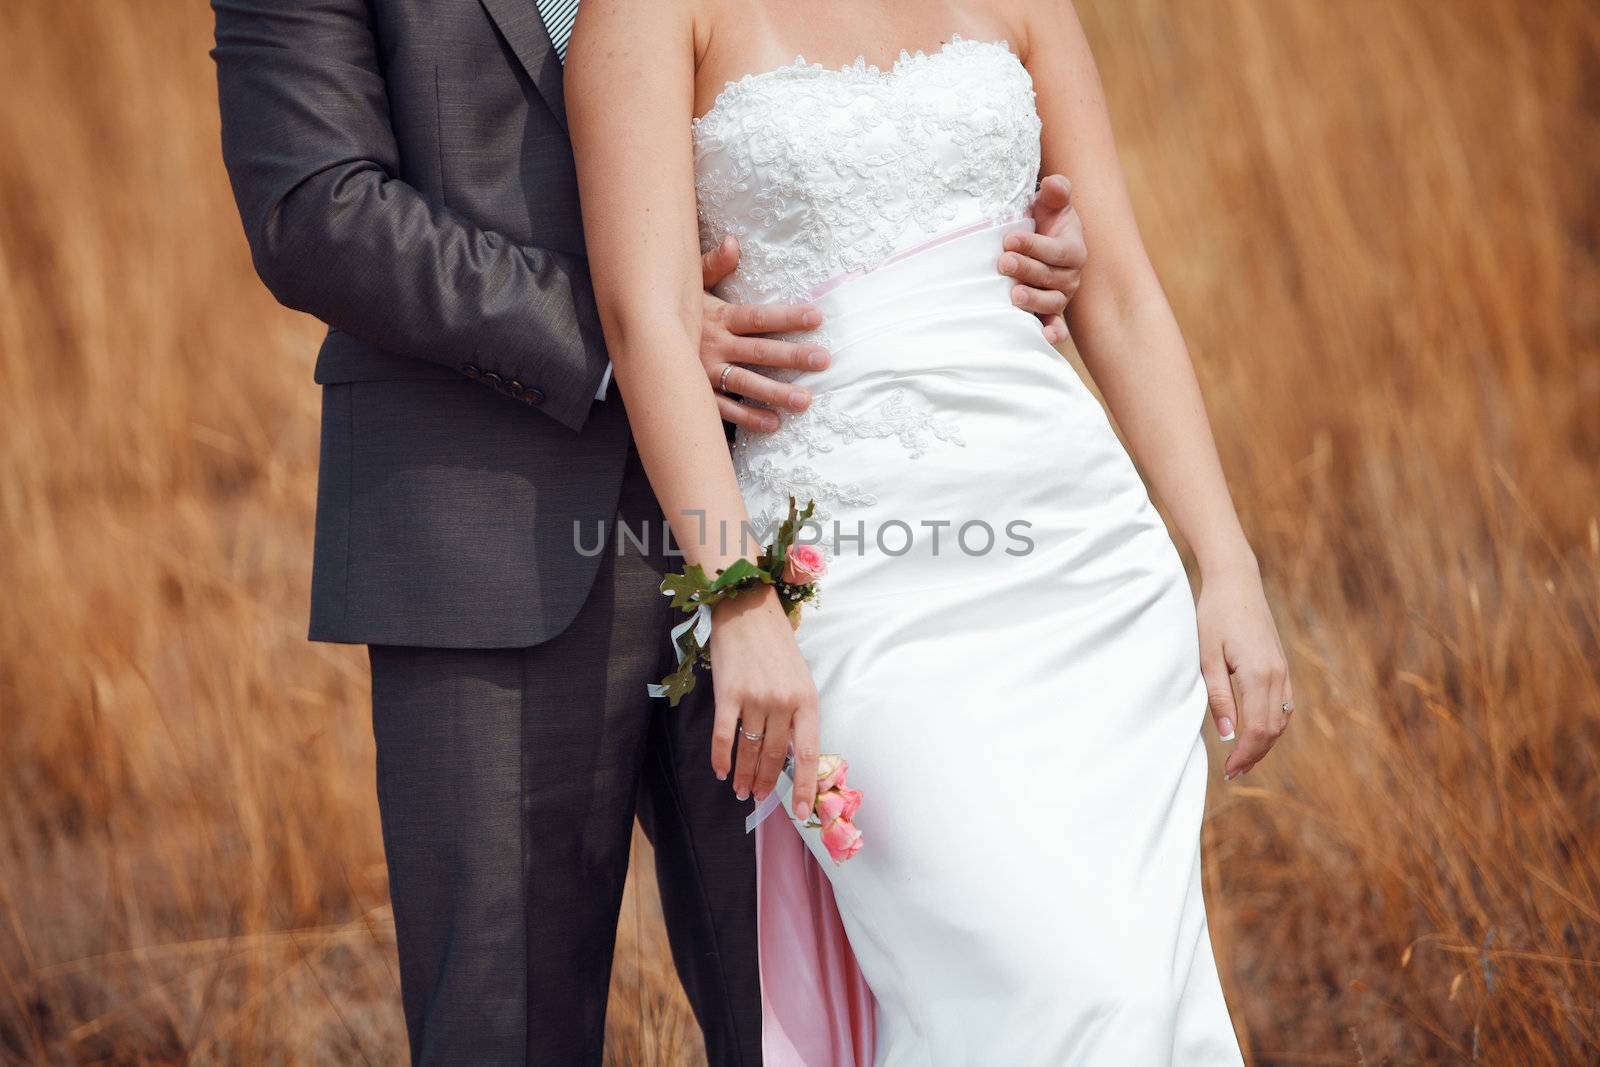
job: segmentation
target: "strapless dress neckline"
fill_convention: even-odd
[[[868,63],[862,54],[853,61],[837,67],[819,63],[808,62],[803,54],[799,54],[788,64],[747,74],[727,81],[705,114],[694,118],[690,126],[695,131],[714,118],[729,100],[754,84],[773,79],[797,76],[838,76],[861,79],[888,80],[898,77],[908,68],[918,64],[939,61],[955,53],[977,49],[996,49],[1013,59],[1019,68],[1026,69],[1010,47],[1008,39],[969,39],[953,32],[950,40],[931,50],[902,50],[886,71],[877,64]]]

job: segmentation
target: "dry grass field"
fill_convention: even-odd
[[[1144,232],[1189,337],[1244,522],[1260,555],[1294,670],[1299,716],[1277,752],[1242,782],[1214,785],[1205,835],[1212,934],[1240,1035],[1254,1064],[1600,1064],[1600,7],[1575,0],[1079,0],[1106,79]],[[375,802],[363,654],[305,642],[318,400],[310,375],[318,324],[276,307],[253,277],[219,161],[208,11],[201,0],[5,0],[0,13],[0,627],[0,1064],[394,1064],[406,1057]],[[686,1065],[701,1058],[644,877],[627,897],[611,1011],[611,1062]]]

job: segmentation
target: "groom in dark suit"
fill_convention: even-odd
[[[599,1064],[616,923],[636,812],[651,839],[673,956],[714,1064],[760,1064],[760,996],[754,936],[754,860],[740,802],[710,773],[711,685],[670,711],[644,693],[670,666],[668,602],[656,590],[666,568],[662,522],[614,392],[589,286],[559,65],[578,0],[214,0],[224,155],[258,272],[278,299],[329,324],[314,376],[325,387],[310,638],[369,645],[380,802],[411,1052],[417,1064]],[[703,359],[710,382],[782,407],[790,390],[738,365],[806,366],[812,347],[759,339],[759,333],[803,330],[805,308],[737,308],[707,297]],[[1041,237],[1007,265],[1025,305],[1056,325],[1082,263],[1081,238],[1061,179],[1049,180],[1039,208]],[[751,426],[776,425],[771,412],[723,400],[724,413]],[[737,262],[732,246],[707,255],[708,286]]]

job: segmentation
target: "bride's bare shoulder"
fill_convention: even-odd
[[[644,33],[668,27],[692,30],[706,18],[706,9],[713,0],[584,0],[578,7],[572,39],[572,47],[579,47],[578,41],[585,36],[602,38],[615,35]]]
[[[686,51],[699,44],[699,28],[705,18],[703,10],[708,0],[584,0],[579,5],[564,67],[567,82],[593,76],[596,68],[610,68],[619,60],[634,60],[650,54],[667,58],[678,44]]]
[[[1036,47],[1042,47],[1052,40],[1054,32],[1066,25],[1076,24],[1076,14],[1072,0],[984,0],[982,7],[986,15],[1005,28],[1007,39],[1024,63],[1028,63]]]

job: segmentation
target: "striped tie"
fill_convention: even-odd
[[[580,0],[535,0],[538,11],[550,37],[558,58],[564,62],[565,54],[570,38]]]

